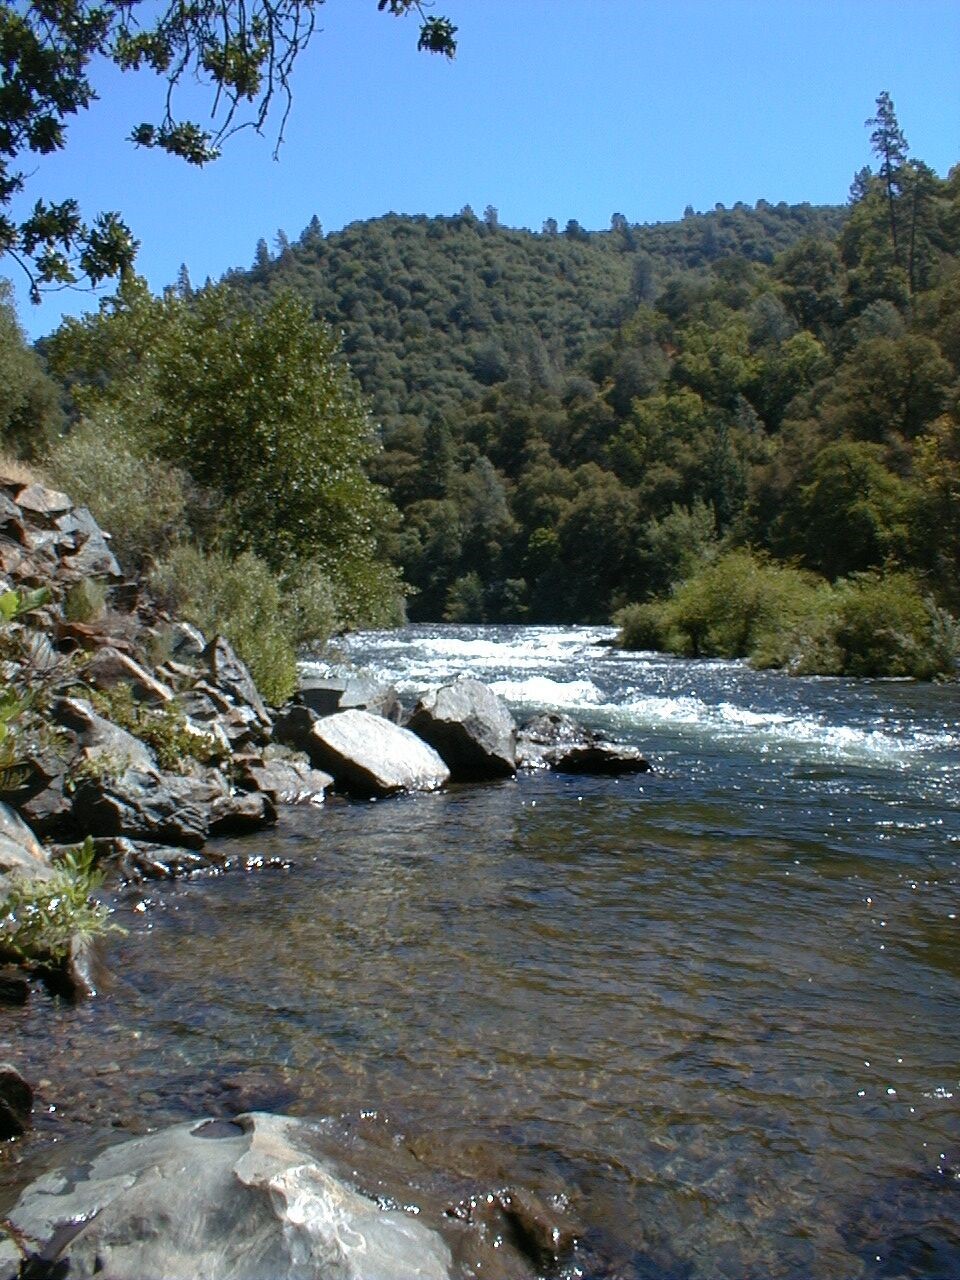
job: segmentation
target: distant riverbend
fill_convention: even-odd
[[[429,1153],[434,1164],[501,1184],[522,1183],[576,1216],[588,1276],[676,1280],[848,1280],[960,1275],[960,922],[960,688],[904,682],[790,678],[725,661],[687,661],[609,648],[610,628],[418,627],[348,637],[342,659],[396,683],[403,696],[463,673],[490,683],[518,715],[555,708],[644,749],[655,771],[615,780],[536,773],[493,784],[454,786],[439,794],[284,811],[277,830],[220,846],[290,861],[289,869],[130,889],[115,917],[129,932],[109,942],[114,986],[90,1004],[50,1011],[36,1001],[5,1013],[9,1041],[48,1110],[3,1175],[8,1187],[51,1160],[49,1141],[119,1124],[133,1130],[242,1105],[309,1115],[368,1113]]]

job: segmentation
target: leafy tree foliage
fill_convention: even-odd
[[[200,489],[216,494],[221,511],[220,540],[229,552],[253,551],[279,574],[291,577],[307,562],[319,566],[334,585],[343,624],[380,620],[396,612],[399,587],[381,548],[392,518],[389,503],[363,470],[376,446],[359,388],[337,353],[337,342],[327,326],[313,319],[305,302],[284,294],[258,306],[247,306],[226,286],[213,286],[183,298],[172,293],[153,299],[140,283],[128,282],[118,297],[82,321],[68,320],[49,343],[56,369],[73,380],[75,402],[121,436],[135,453],[180,465]]]
[[[9,451],[24,458],[34,459],[46,450],[62,423],[59,388],[48,375],[38,354],[27,345],[10,298],[10,288],[6,281],[0,281],[0,440]]]
[[[30,215],[19,222],[9,213],[13,199],[26,188],[29,155],[45,155],[65,147],[67,122],[97,97],[94,80],[96,64],[104,59],[124,71],[151,70],[165,85],[160,119],[135,124],[129,137],[137,146],[156,147],[198,166],[216,158],[224,141],[240,127],[263,129],[276,98],[282,101],[278,147],[292,102],[291,81],[294,65],[315,32],[321,0],[219,0],[197,5],[168,0],[147,10],[126,0],[16,0],[0,6],[0,254],[9,254],[27,272],[35,298],[43,286],[72,284],[82,278],[93,284],[130,268],[138,245],[116,212],[103,213],[85,224],[76,201],[37,201]],[[456,51],[456,29],[447,17],[427,15],[421,0],[378,0],[378,9],[399,17],[416,10],[421,18],[419,48],[449,56]],[[211,130],[178,115],[177,89],[192,80],[209,90],[214,125]]]

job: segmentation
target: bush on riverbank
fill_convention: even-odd
[[[116,926],[109,925],[110,909],[92,897],[104,880],[102,874],[96,870],[93,842],[88,839],[84,844],[65,853],[48,878],[11,877],[9,890],[0,902],[0,955],[20,963],[63,965],[75,944],[100,936]]]
[[[798,675],[906,676],[922,679],[955,675],[960,657],[960,624],[928,598],[913,575],[902,572],[858,574],[832,585],[814,575],[772,562],[746,549],[737,549],[702,567],[664,599],[626,606],[615,617],[621,647],[668,652],[691,657],[747,658],[758,668],[779,668]]]
[[[288,586],[256,555],[247,551],[235,559],[219,552],[206,553],[193,546],[182,545],[174,548],[150,573],[149,582],[158,599],[173,612],[198,626],[205,635],[223,634],[249,668],[260,693],[270,703],[278,706],[289,699],[297,685],[296,654],[301,646],[326,641],[339,624],[332,587],[316,566],[305,566],[299,579]]]

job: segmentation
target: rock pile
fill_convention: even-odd
[[[244,664],[223,636],[204,637],[194,626],[163,613],[140,582],[125,581],[105,534],[87,510],[51,488],[0,481],[0,688],[19,726],[0,756],[0,892],[6,875],[49,877],[52,848],[93,837],[96,860],[126,878],[170,876],[219,866],[219,858],[205,847],[212,836],[257,831],[275,822],[280,804],[321,802],[330,787],[367,797],[436,789],[452,782],[511,777],[518,768],[544,767],[579,772],[633,772],[648,767],[637,751],[602,741],[565,717],[541,717],[519,730],[506,706],[484,684],[465,678],[426,692],[406,717],[396,690],[366,676],[306,681],[293,704],[271,713]]]

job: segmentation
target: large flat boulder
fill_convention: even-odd
[[[408,727],[437,751],[449,768],[454,780],[473,780],[513,775],[516,767],[516,726],[511,714],[502,700],[480,681],[462,677],[452,683],[427,692],[420,699],[408,723]]]
[[[376,715],[360,710],[350,710],[320,718],[303,706],[291,709],[277,724],[277,735],[289,745],[306,752],[313,766],[331,774],[337,787],[364,796],[384,796],[398,793],[435,790],[444,785],[450,777],[450,771],[436,751],[412,732]]]
[[[51,1172],[29,1186],[7,1218],[13,1229],[0,1243],[0,1274],[35,1274],[30,1268],[45,1263],[44,1275],[69,1275],[70,1280],[107,1276],[112,1280],[342,1280],[450,1280],[451,1251],[438,1234],[404,1211],[386,1208],[351,1187],[311,1150],[304,1122],[252,1112],[233,1120],[183,1124],[112,1147],[81,1169]]]

